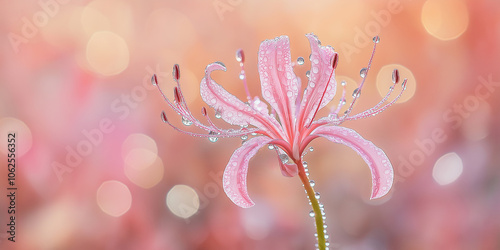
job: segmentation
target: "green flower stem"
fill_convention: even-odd
[[[322,250],[326,250],[326,243],[324,230],[324,226],[323,217],[319,203],[315,196],[315,192],[305,171],[305,169],[301,160],[295,162],[298,167],[299,172],[299,176],[303,184],[312,206],[313,210],[315,214],[315,220],[317,235],[318,249]]]

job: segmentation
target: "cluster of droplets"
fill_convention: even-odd
[[[211,120],[205,107],[202,108],[201,113],[208,121],[208,125],[202,123],[193,116],[186,103],[182,94],[179,79],[180,81],[180,68],[178,64],[175,64],[172,71],[172,75],[176,85],[173,92],[174,96],[174,100],[170,101],[159,86],[157,76],[153,75],[151,79],[152,84],[156,86],[169,106],[179,115],[181,116],[181,123],[185,126],[197,125],[195,126],[208,132],[208,134],[195,133],[183,130],[170,123],[168,119],[165,111],[162,111],[161,116],[162,121],[172,127],[176,130],[187,134],[193,136],[208,138],[209,142],[217,142],[220,137],[239,137],[244,141],[248,140],[248,134],[256,135],[256,129],[247,129],[247,125],[243,125],[239,130],[233,129],[229,129],[227,130],[218,128]],[[218,119],[222,118],[222,114],[220,110],[216,110],[214,116]],[[241,50],[240,55],[240,65],[242,65],[243,59],[243,53]]]
[[[319,200],[321,196],[319,192],[314,192],[314,197],[317,201],[319,205],[321,219],[322,219],[323,228],[323,232],[325,240],[326,250],[330,249],[329,248],[329,236],[327,232],[326,215],[324,208],[324,206]],[[304,170],[307,176],[309,176],[308,165],[307,161],[303,161],[302,164],[304,168]],[[309,215],[313,220],[316,216],[316,214],[314,210],[310,210]],[[309,184],[312,188],[316,185],[314,180],[309,180]],[[315,236],[317,242],[318,242],[318,234],[316,231]],[[320,249],[318,243],[316,243],[315,247],[318,250]],[[314,150],[311,146],[308,151],[312,151]],[[307,191],[306,190],[306,195],[308,199],[311,198],[307,195]],[[309,205],[313,205],[311,201],[309,201]]]
[[[383,111],[396,102],[401,96],[406,87],[407,78],[401,83],[402,87],[401,92],[393,100],[386,104],[386,102],[393,91],[396,84],[400,82],[399,73],[398,69],[394,69],[392,73],[392,81],[393,85],[389,89],[389,91],[386,95],[378,104],[371,108],[355,115],[351,116],[350,114],[358,98],[360,97],[362,88],[367,77],[369,72],[376,48],[376,45],[380,42],[380,38],[381,37],[377,36],[372,39],[374,44],[373,51],[369,61],[367,67],[362,68],[359,73],[361,79],[361,83],[356,87],[352,93],[353,99],[348,108],[344,111],[342,116],[339,116],[339,112],[346,103],[345,95],[346,93],[346,87],[347,83],[344,81],[340,81],[343,88],[342,96],[336,109],[332,109],[332,110],[328,117],[331,124],[338,125],[345,121],[350,120],[354,120],[367,117],[369,116],[373,116]]]

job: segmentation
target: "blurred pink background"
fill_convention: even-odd
[[[212,74],[215,80],[236,96],[246,98],[234,52],[241,47],[245,51],[247,77],[251,95],[261,95],[256,56],[260,42],[281,35],[290,36],[292,57],[305,57],[307,63],[294,69],[304,80],[308,65],[309,46],[304,34],[314,32],[325,45],[332,45],[340,54],[336,80],[346,80],[350,92],[360,80],[359,69],[366,67],[372,48],[371,38],[378,34],[381,38],[365,88],[354,113],[375,105],[389,88],[391,69],[396,68],[409,80],[404,99],[376,117],[342,124],[352,128],[384,150],[393,163],[397,180],[389,195],[378,200],[369,201],[371,182],[369,169],[360,157],[347,147],[318,139],[311,144],[315,150],[306,156],[311,174],[326,209],[331,249],[500,249],[500,157],[499,111],[500,63],[500,2],[488,0],[477,1],[441,0],[415,1],[272,1],[229,0],[195,1],[42,0],[4,2],[0,17],[0,185],[0,249],[314,249],[314,222],[308,215],[310,208],[299,179],[282,177],[274,152],[263,148],[250,163],[248,189],[256,205],[248,209],[239,208],[226,197],[221,186],[221,174],[231,154],[241,143],[240,139],[221,139],[215,143],[176,132],[161,121],[160,114],[163,109],[175,124],[183,126],[150,83],[151,74],[158,74],[161,87],[171,95],[174,84],[171,75],[172,65],[180,64],[183,91],[194,113],[205,105],[199,95],[199,84],[207,64],[221,60],[229,70]],[[8,241],[7,140],[8,131],[17,132],[16,199],[16,243]],[[338,104],[338,95],[329,107]]]

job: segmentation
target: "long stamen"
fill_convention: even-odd
[[[335,115],[337,118],[339,111],[340,113],[341,108],[346,104],[345,93],[346,95],[346,87],[347,83],[344,81],[342,81],[341,84],[343,87],[343,91],[342,96],[339,102],[339,104],[335,110],[330,113],[330,115]]]
[[[358,88],[355,89],[353,93],[353,98],[354,98],[349,107],[345,112],[343,118],[342,116],[342,120],[346,120],[345,119],[351,112],[355,104],[361,93],[362,88],[367,77],[375,54],[377,44],[381,41],[380,40],[379,36],[377,36],[373,38],[374,44],[371,56],[368,63],[367,67],[360,70],[360,75],[363,79],[361,83]]]
[[[238,49],[236,52],[236,59],[239,63],[241,68],[241,71],[239,77],[243,82],[243,83],[247,97],[248,102],[251,103],[251,97],[246,81],[246,73],[244,69],[245,56],[243,51],[242,49]]]

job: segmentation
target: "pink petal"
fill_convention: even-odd
[[[308,125],[315,115],[316,111],[327,105],[333,98],[336,92],[336,81],[334,75],[334,69],[332,66],[333,58],[336,53],[331,46],[321,46],[317,37],[312,34],[306,34],[307,38],[309,39],[311,50],[311,57],[310,55],[311,65],[309,81],[304,94],[301,105],[301,119],[305,120],[305,125]]]
[[[282,36],[272,40],[266,40],[261,43],[259,51],[258,65],[261,83],[261,89],[263,98],[266,100],[277,113],[282,123],[286,121],[292,122],[295,115],[295,104],[299,89],[299,83],[296,76],[293,71],[291,61],[290,46],[288,36]]]
[[[392,186],[393,182],[394,174],[392,166],[388,158],[385,153],[371,142],[361,137],[358,133],[351,129],[335,126],[321,126],[314,131],[313,135],[321,136],[333,142],[341,143],[350,147],[358,153],[363,158],[370,168],[372,176],[372,188],[371,199],[379,198],[388,193]]]
[[[251,124],[262,129],[266,129],[260,122],[256,120],[256,111],[236,97],[228,92],[221,86],[211,79],[210,75],[213,70],[226,70],[226,67],[221,63],[217,62],[206,66],[205,75],[200,84],[200,93],[204,101],[210,106],[219,112],[220,112],[222,119],[231,124],[243,126],[244,125]]]
[[[297,175],[298,173],[298,168],[296,164],[285,164],[279,159],[280,168],[282,175],[286,177],[293,177]]]
[[[237,205],[244,208],[250,207],[254,205],[253,201],[249,197],[247,190],[246,178],[247,178],[248,165],[250,158],[254,156],[261,147],[269,143],[272,139],[265,136],[259,136],[251,139],[246,142],[233,153],[225,169],[223,176],[223,188],[228,197]]]

